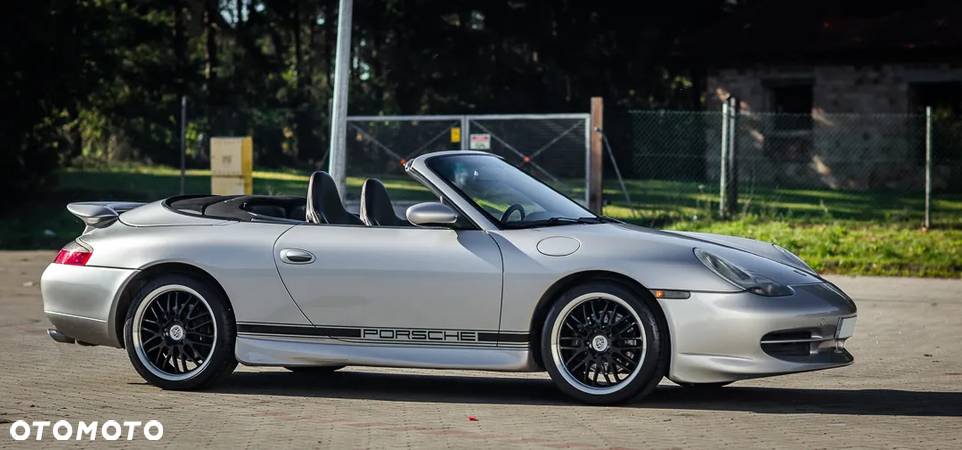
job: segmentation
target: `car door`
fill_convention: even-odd
[[[374,227],[306,224],[296,226],[280,237],[275,245],[275,259],[283,282],[303,312],[316,326],[334,329],[330,334],[348,338],[408,341],[478,342],[495,341],[500,319],[502,262],[500,251],[494,240],[483,231],[404,227]]]

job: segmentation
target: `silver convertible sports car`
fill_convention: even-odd
[[[547,371],[560,390],[583,402],[605,404],[639,398],[651,392],[663,377],[688,387],[716,387],[742,379],[832,368],[853,363],[843,344],[854,332],[857,308],[849,297],[789,251],[769,243],[720,235],[657,231],[598,216],[494,155],[478,152],[454,151],[425,154],[406,163],[406,173],[430,189],[439,200],[413,205],[399,218],[383,184],[372,178],[363,184],[359,216],[347,211],[330,176],[320,171],[311,175],[307,198],[255,196],[180,196],[148,204],[115,202],[72,203],[67,208],[87,225],[82,235],[64,247],[44,272],[41,285],[45,312],[54,327],[47,332],[55,341],[125,348],[133,366],[149,383],[171,390],[206,387],[230,373],[238,364],[285,367],[294,372],[319,375],[349,365],[508,371]]]

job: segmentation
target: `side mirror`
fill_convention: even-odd
[[[412,224],[418,226],[450,226],[457,222],[458,218],[457,212],[450,207],[441,203],[435,202],[427,202],[414,205],[408,208],[406,212],[406,218]]]

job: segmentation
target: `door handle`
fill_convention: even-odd
[[[284,249],[280,251],[280,259],[284,262],[290,264],[311,264],[315,259],[314,255],[305,250],[299,249]]]

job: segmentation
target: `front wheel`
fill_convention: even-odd
[[[227,300],[219,290],[205,282],[186,275],[174,274],[157,277],[150,281],[138,292],[127,314],[124,329],[125,346],[134,368],[149,383],[165,389],[180,390],[200,389],[211,384],[231,373],[237,364],[234,354],[235,330]]]
[[[667,346],[662,328],[650,304],[622,285],[607,281],[594,281],[572,288],[561,296],[548,313],[541,337],[541,349],[545,366],[558,388],[566,394],[580,401],[593,404],[614,404],[642,397],[653,391],[665,373],[667,362]]]

